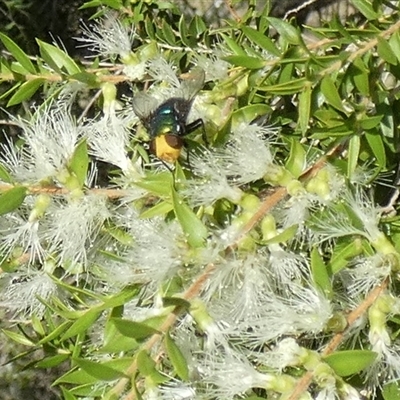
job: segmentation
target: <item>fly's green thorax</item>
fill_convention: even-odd
[[[186,132],[186,123],[192,102],[192,100],[186,100],[182,98],[171,98],[160,105],[146,120],[144,124],[151,138],[165,134],[170,134],[180,136],[184,136]]]

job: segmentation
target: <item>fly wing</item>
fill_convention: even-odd
[[[190,72],[182,76],[182,81],[181,85],[182,97],[187,100],[191,100],[199,91],[203,87],[205,79],[205,73],[203,69],[197,67]]]
[[[140,119],[143,122],[154,112],[157,107],[157,100],[151,96],[146,93],[139,92],[133,97],[132,104],[133,109],[135,113]]]

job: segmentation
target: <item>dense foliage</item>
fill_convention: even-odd
[[[4,33],[0,35],[5,50],[0,59],[1,99],[7,101],[7,109],[24,104],[26,116],[7,115],[18,136],[9,135],[0,152],[0,304],[13,323],[2,335],[27,347],[27,351],[15,357],[20,360],[28,353],[42,354],[28,365],[37,369],[59,368],[65,371],[54,381],[65,399],[236,399],[358,399],[363,397],[397,400],[400,375],[399,298],[400,241],[396,199],[399,134],[400,20],[397,2],[352,0],[356,13],[344,23],[337,17],[317,28],[297,27],[295,21],[269,17],[269,6],[251,0],[244,11],[214,28],[197,14],[189,19],[170,1],[92,0],[82,6],[96,13],[77,39],[78,46],[86,46],[92,57],[77,62],[58,44],[38,40],[39,54],[32,58]]]

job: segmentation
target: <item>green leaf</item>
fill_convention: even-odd
[[[267,19],[274,28],[279,34],[283,38],[289,43],[295,45],[299,45],[302,43],[301,36],[300,32],[293,26],[287,22],[282,19],[277,18],[273,17],[268,17]]]
[[[224,43],[229,46],[229,47],[235,55],[240,56],[247,56],[247,54],[243,47],[239,45],[236,41],[227,36],[228,35],[221,34],[221,35],[223,42]]]
[[[159,331],[149,326],[144,323],[132,321],[120,318],[110,318],[110,322],[115,325],[116,329],[124,336],[136,339],[144,339],[155,334],[159,333]]]
[[[236,127],[241,123],[250,123],[256,119],[256,118],[264,115],[271,111],[271,106],[264,104],[251,104],[240,108],[232,113],[232,125]]]
[[[101,386],[103,385],[93,385],[93,383],[87,383],[82,385],[71,388],[70,392],[81,400],[83,398],[97,398],[97,399],[101,398],[104,400],[116,400],[115,396],[111,399],[107,399],[103,397],[104,391],[104,387]],[[94,381],[98,383],[98,380]]]
[[[161,29],[157,32],[159,33],[158,36],[162,39],[166,38],[164,39],[171,45],[175,45],[176,43],[176,37],[172,29],[170,24],[165,20],[163,20]]]
[[[350,138],[349,143],[348,159],[347,170],[347,176],[350,180],[352,178],[355,171],[357,167],[360,151],[360,138],[358,135],[354,135]]]
[[[5,167],[0,163],[0,181],[7,183],[11,183],[12,181],[11,175],[10,175]]]
[[[359,124],[361,128],[366,130],[370,130],[378,126],[382,120],[383,119],[383,115],[375,115],[377,116],[367,117],[363,117],[359,122]]]
[[[97,379],[92,376],[82,369],[76,369],[69,371],[56,380],[52,385],[56,385],[60,383],[67,383],[76,385],[80,385],[84,384],[93,383],[97,382]]]
[[[86,138],[79,143],[75,149],[74,153],[69,163],[69,167],[70,171],[74,173],[77,178],[80,185],[83,186],[85,182],[87,174],[89,161]]]
[[[396,65],[398,61],[396,56],[387,40],[379,36],[377,36],[378,41],[377,50],[379,56],[385,61],[390,64],[395,65]]]
[[[398,400],[400,397],[400,386],[399,382],[392,382],[387,384],[386,383],[383,387],[382,394],[384,400]]]
[[[173,210],[173,206],[171,202],[167,201],[161,201],[154,206],[150,208],[144,210],[140,215],[141,218],[147,219],[162,215],[164,215],[164,216]]]
[[[30,99],[36,92],[39,88],[45,81],[45,79],[40,78],[27,81],[20,86],[10,99],[7,104],[7,106],[10,106],[18,104],[25,100]]]
[[[390,46],[392,51],[395,55],[396,56],[398,61],[400,61],[400,34],[398,31],[393,34],[393,36],[392,34],[388,42]]]
[[[360,239],[356,239],[345,246],[341,245],[337,245],[334,249],[333,254],[330,260],[330,268],[333,275],[337,273],[348,265],[349,261],[355,257],[361,254],[363,249],[362,247],[362,243]]]
[[[152,373],[155,369],[156,364],[155,362],[148,354],[145,350],[143,350],[138,353],[137,357],[137,361],[138,367],[141,373],[145,376],[147,376]]]
[[[6,214],[18,208],[23,202],[25,198],[27,193],[27,189],[21,186],[17,186],[8,190],[0,195],[0,215]]]
[[[29,339],[25,336],[9,330],[2,329],[2,332],[8,337],[14,341],[21,344],[25,346],[35,346],[35,343],[34,343]]]
[[[106,381],[110,381],[126,376],[122,372],[101,363],[97,362],[90,361],[85,359],[74,359],[74,362],[83,370],[88,374],[93,377],[100,380]]]
[[[382,137],[379,133],[375,134],[367,132],[366,131],[365,136],[372,151],[377,160],[378,164],[381,169],[385,168],[386,164],[386,154],[384,144],[382,138]]]
[[[303,146],[297,138],[289,138],[291,145],[289,157],[285,164],[285,166],[294,177],[297,178],[302,174],[306,165],[306,152]]]
[[[266,63],[266,61],[258,58],[245,55],[234,55],[230,56],[222,57],[222,59],[234,65],[239,66],[250,69],[260,69],[265,67]]]
[[[370,96],[370,72],[368,68],[361,57],[357,57],[353,62],[353,65],[349,69],[349,71],[356,87],[362,95],[366,96]]]
[[[35,315],[32,315],[31,320],[32,327],[37,334],[44,337],[45,333],[44,327],[37,315],[33,314]]]
[[[270,244],[285,243],[292,239],[295,235],[298,229],[298,225],[296,224],[286,228],[286,229],[270,239],[266,240],[268,241],[262,242],[269,245]]]
[[[138,368],[142,375],[149,379],[154,383],[164,383],[168,378],[164,375],[160,374],[157,370],[155,361],[149,356],[145,350],[143,350],[138,353],[137,358],[137,362]]]
[[[307,83],[304,88],[304,90],[299,94],[299,98],[298,113],[299,111],[298,123],[302,134],[305,135],[308,129],[311,109],[311,102],[312,88],[311,83]]]
[[[189,302],[186,300],[179,297],[163,297],[162,299],[164,308],[165,307],[171,307],[169,306],[180,307],[185,309],[189,309],[190,307],[190,302]]]
[[[172,185],[171,192],[172,200],[175,214],[184,232],[187,237],[188,242],[191,246],[195,248],[204,246],[205,240],[208,234],[207,228],[205,226],[188,205],[183,202],[179,197]]]
[[[65,388],[63,387],[59,388],[61,389],[62,395],[64,400],[77,400],[77,398],[69,391]]]
[[[135,182],[135,185],[148,191],[156,195],[161,197],[165,197],[169,196],[170,192],[170,187],[173,182],[173,175],[169,172],[164,172],[152,175],[150,174],[146,176],[146,178],[139,182]]]
[[[98,351],[102,353],[116,353],[130,351],[136,349],[139,345],[136,339],[125,336],[120,333],[112,323],[107,325],[107,336],[104,344]]]
[[[332,290],[332,286],[330,276],[328,272],[328,269],[323,260],[319,252],[318,248],[314,247],[311,253],[311,268],[313,280],[316,285],[327,298],[330,299],[333,293]]]
[[[324,356],[324,361],[334,370],[337,375],[343,377],[355,374],[365,369],[370,366],[377,357],[377,353],[369,350],[347,350],[343,351],[338,351],[325,357]]]
[[[70,75],[79,74],[81,71],[79,67],[71,57],[59,48],[53,45],[49,44],[37,39],[41,55],[47,64],[57,72],[61,74],[63,69]]]
[[[97,88],[98,87],[100,82],[97,76],[94,74],[87,72],[82,71],[78,73],[71,75],[71,79],[74,79],[83,83],[91,87]]]
[[[120,10],[122,6],[122,0],[94,0],[86,2],[79,8],[80,10],[93,7],[97,7],[106,6],[112,8],[116,10]]]
[[[165,348],[172,365],[175,371],[181,380],[185,381],[189,381],[189,371],[187,362],[181,351],[169,334],[169,332],[167,332],[164,338]]]
[[[392,138],[397,137],[397,110],[394,115],[393,107],[387,95],[383,102],[376,104],[376,110],[378,114],[382,116],[382,119],[379,127],[381,132],[384,137],[388,138]],[[394,117],[396,113],[396,118]]]
[[[6,48],[28,73],[35,74],[36,72],[35,68],[33,64],[23,50],[13,41],[7,36],[5,34],[1,33],[0,34],[0,39],[3,43]]]
[[[46,336],[41,339],[38,343],[38,345],[42,345],[49,342],[58,337],[70,327],[71,323],[70,321],[65,321],[62,323],[56,328]]]
[[[116,326],[112,322],[112,318],[120,318],[123,314],[124,305],[121,305],[113,308],[107,321],[105,327],[103,335],[104,339],[104,343],[103,347],[98,352],[105,353],[117,353],[123,351],[129,351],[134,349],[138,347],[139,345],[135,339],[124,336],[117,330]]]
[[[93,323],[97,320],[101,313],[101,312],[96,309],[91,309],[86,312],[74,322],[71,326],[64,334],[59,341],[64,341],[68,339],[84,332],[93,325]]]
[[[106,232],[120,243],[124,245],[125,246],[131,246],[134,242],[132,236],[123,229],[119,227],[112,224],[111,222],[107,221],[103,227],[104,232]]]
[[[45,359],[40,361],[35,364],[35,367],[40,368],[51,368],[56,366],[60,364],[66,360],[70,358],[70,354],[57,354],[57,355],[50,357],[45,358]]]
[[[178,29],[179,27],[179,34],[183,44],[187,46],[187,47],[191,47],[195,45],[195,41],[192,41],[196,35],[195,33],[192,37],[191,35],[188,31],[188,27],[186,23],[186,20],[185,15],[182,14],[180,19],[179,22]]]
[[[196,15],[195,15],[190,25],[190,31],[194,31],[193,30],[194,27],[195,36],[197,37],[203,33],[207,30],[207,27],[204,21],[200,16]]]
[[[304,87],[307,82],[306,78],[301,78],[297,79],[289,80],[288,81],[274,85],[260,87],[260,90],[266,91],[267,93],[279,95],[285,95],[296,94],[300,91],[303,90]]]
[[[328,104],[332,105],[334,107],[338,110],[340,111],[344,111],[343,104],[336,87],[332,79],[329,75],[327,75],[322,79],[321,86],[321,91],[325,98]]]
[[[253,42],[268,52],[278,57],[282,56],[279,50],[275,45],[274,43],[269,37],[262,33],[250,27],[245,26],[241,28],[244,34]]]
[[[373,20],[379,18],[379,14],[374,11],[373,7],[371,2],[367,0],[352,0],[352,4],[369,20]]]

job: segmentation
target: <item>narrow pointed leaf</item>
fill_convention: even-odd
[[[89,162],[89,159],[86,140],[82,140],[78,145],[75,150],[71,160],[69,164],[70,169],[76,176],[80,185],[83,186],[85,182],[87,174]]]
[[[100,380],[111,381],[125,376],[123,373],[115,369],[103,364],[96,362],[91,361],[84,359],[75,359],[74,362],[88,374]]]
[[[27,192],[25,187],[18,186],[8,190],[0,195],[0,215],[6,214],[18,208],[23,202],[26,196]]]
[[[371,365],[376,358],[378,353],[368,350],[346,350],[344,351],[338,351],[324,358],[324,361],[334,370],[336,374],[343,377],[352,375],[360,372]]]
[[[30,99],[43,84],[46,80],[39,78],[33,80],[27,81],[20,86],[10,99],[7,104],[7,106],[10,106],[18,104],[25,100]]]
[[[326,297],[331,298],[332,294],[332,286],[330,277],[328,271],[327,267],[319,253],[317,248],[313,248],[311,255],[311,268],[313,280],[317,286]]]
[[[348,163],[347,166],[347,177],[350,179],[353,175],[355,171],[358,164],[359,155],[361,146],[360,137],[357,135],[353,135],[349,141]]]
[[[300,32],[293,26],[287,22],[282,19],[273,17],[269,17],[267,18],[270,23],[276,30],[288,43],[292,44],[297,45],[301,44],[302,41],[300,36],[301,36]]]
[[[84,332],[97,320],[101,313],[98,310],[92,309],[86,312],[71,325],[71,326],[64,334],[59,341],[64,341],[72,337]]]
[[[21,48],[13,41],[7,36],[5,34],[1,33],[0,34],[0,39],[3,43],[6,48],[21,65],[26,71],[28,73],[35,74],[36,72],[35,68],[33,64],[29,58]]]
[[[145,324],[120,318],[112,318],[110,321],[114,324],[118,331],[124,336],[136,339],[143,339],[159,332],[155,329]]]
[[[167,353],[172,364],[177,374],[181,380],[185,381],[189,381],[189,371],[187,362],[183,354],[179,348],[173,340],[168,332],[166,333],[164,341]]]
[[[299,98],[298,112],[299,112],[298,122],[301,132],[304,136],[308,128],[311,110],[311,100],[312,88],[310,83],[307,83],[304,88],[304,90],[300,93]]]
[[[321,83],[321,91],[325,98],[328,104],[329,104],[336,108],[336,109],[340,111],[344,111],[343,105],[337,89],[331,77],[327,75],[323,78],[323,79]]]
[[[204,246],[205,240],[208,234],[206,227],[196,215],[190,207],[181,200],[173,187],[172,187],[171,191],[171,195],[175,214],[178,220],[181,225],[183,230],[187,237],[188,242],[191,246],[196,248]]]

